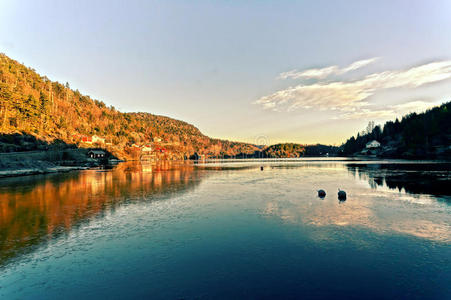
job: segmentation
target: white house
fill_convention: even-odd
[[[151,152],[152,150],[152,149],[151,145],[144,145],[141,150],[143,151],[141,152]]]
[[[105,139],[96,135],[92,136],[92,143],[105,143]]]
[[[381,147],[381,144],[376,140],[375,140],[368,142],[366,145],[366,149],[373,149]]]

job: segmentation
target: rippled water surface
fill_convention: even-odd
[[[371,299],[394,298],[451,299],[451,166],[445,163],[416,163],[377,161],[366,162],[301,160],[290,161],[193,164],[189,163],[153,164],[124,163],[111,170],[92,170],[62,174],[0,179],[0,299],[38,299],[137,298],[167,299],[232,298],[321,298]],[[337,198],[338,188],[348,191],[347,200],[340,202]],[[325,189],[328,195],[323,199],[318,198],[316,190]]]

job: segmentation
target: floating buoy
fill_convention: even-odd
[[[339,189],[338,194],[338,199],[342,201],[346,200],[346,192]]]
[[[318,189],[318,197],[323,198],[326,196],[326,192],[324,190],[320,189],[319,191]]]

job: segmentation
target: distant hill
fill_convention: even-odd
[[[305,151],[305,146],[303,145],[292,143],[282,143],[278,144],[272,145],[264,149],[264,153],[265,157],[280,157],[284,158],[295,157],[302,157]]]
[[[145,113],[124,113],[117,111],[114,107],[105,105],[102,101],[92,99],[76,90],[71,90],[68,83],[63,84],[49,80],[46,76],[41,76],[33,69],[27,67],[8,57],[4,54],[0,54],[0,133],[4,135],[4,141],[11,134],[20,133],[26,136],[33,135],[37,141],[41,140],[47,142],[58,140],[66,144],[72,144],[83,147],[94,146],[106,148],[119,157],[126,158],[133,155],[133,145],[140,145],[156,141],[165,151],[165,155],[171,158],[179,158],[188,157],[196,152],[203,154],[220,155],[236,155],[240,153],[252,153],[259,149],[255,146],[250,144],[213,139],[202,134],[198,128],[185,122],[167,117]],[[21,145],[17,144],[17,135],[13,135],[15,143],[0,143],[0,152],[38,149],[42,143],[31,144],[34,139],[27,138]]]
[[[367,143],[373,140],[378,140],[381,144],[381,148],[376,152],[380,157],[432,159],[438,158],[451,159],[451,102],[448,102],[419,114],[412,113],[405,116],[400,120],[386,122],[383,126],[375,126],[370,123],[369,127],[366,132],[350,138],[342,146],[343,155],[351,156],[364,150]]]
[[[278,144],[272,145],[263,150],[263,157],[288,158],[304,157],[323,156],[336,156],[339,150],[339,147],[318,144],[316,145],[305,145],[293,143],[282,143]]]

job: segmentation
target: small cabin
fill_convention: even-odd
[[[375,140],[368,142],[366,145],[366,149],[371,149],[380,148],[381,146],[381,144],[376,140]]]
[[[88,152],[88,156],[95,159],[104,158],[105,158],[106,154],[103,150],[89,150]]]

